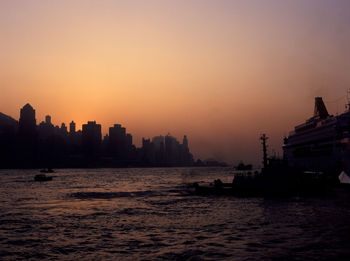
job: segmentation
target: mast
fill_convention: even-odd
[[[266,135],[267,134],[262,134],[260,138],[261,141],[262,139],[263,151],[263,164],[264,170],[267,166],[267,147],[266,142],[268,138]]]

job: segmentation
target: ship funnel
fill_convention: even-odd
[[[329,116],[328,112],[324,103],[322,99],[322,97],[315,97],[315,101],[314,116],[316,118],[322,118],[320,119],[327,118]]]

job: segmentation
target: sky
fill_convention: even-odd
[[[18,120],[20,107],[29,102],[36,110],[37,122],[43,121],[46,114],[51,115],[54,125],[76,121],[78,129],[89,120],[95,120],[102,125],[103,134],[107,133],[109,127],[116,123],[122,124],[133,136],[134,144],[140,147],[142,138],[170,134],[181,140],[184,134],[188,135],[190,148],[195,157],[203,159],[210,158],[235,163],[242,161],[260,165],[262,156],[259,136],[264,132],[270,137],[268,141],[270,154],[282,155],[283,138],[296,126],[312,116],[315,96],[322,96],[330,113],[336,114],[344,111],[347,90],[350,86],[350,1],[344,0],[210,0],[138,0],[113,1],[109,0],[63,0],[59,1],[1,0],[0,8],[0,111]]]

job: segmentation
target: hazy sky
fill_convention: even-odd
[[[139,146],[141,138],[170,133],[181,140],[184,133],[188,135],[191,150],[195,157],[207,158],[212,157],[233,162],[242,161],[260,163],[261,151],[258,136],[265,131],[269,137],[270,149],[280,153],[283,138],[292,128],[312,115],[315,96],[323,96],[329,111],[334,114],[342,112],[346,101],[345,94],[350,85],[350,0],[260,0],[250,1],[208,0],[86,1],[31,1],[1,0],[0,5],[0,111],[18,119],[20,107],[28,102],[36,109],[38,122],[43,121],[45,114],[51,114],[53,123],[76,121],[79,129],[87,120],[95,120],[102,124],[104,134],[113,123],[122,123],[133,136],[135,145]]]

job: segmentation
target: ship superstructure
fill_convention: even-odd
[[[344,113],[337,116],[329,115],[325,105],[321,97],[315,97],[315,103],[314,116],[307,120],[306,122],[295,127],[294,131],[290,132],[289,136],[285,138],[283,147],[284,157],[290,167],[301,169],[305,171],[313,171],[338,174],[344,169],[350,174],[350,166],[349,162],[350,156],[350,111],[348,110]]]

